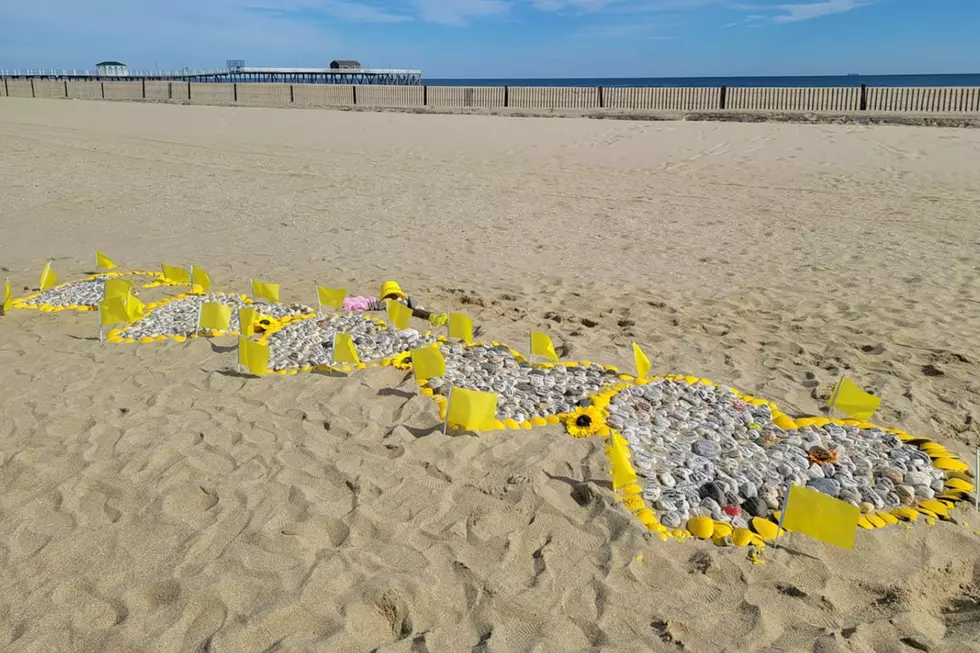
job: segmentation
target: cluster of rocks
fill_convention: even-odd
[[[678,528],[693,517],[706,516],[744,528],[753,516],[766,517],[781,506],[787,483],[802,485],[856,505],[865,513],[911,504],[920,499],[931,499],[944,488],[944,475],[924,452],[881,430],[831,424],[786,431],[773,424],[771,408],[744,403],[728,388],[664,380],[624,389],[610,400],[608,424],[629,440],[635,468],[645,484],[644,497],[665,527]]]
[[[295,316],[313,312],[311,307],[300,305],[289,305],[277,303],[262,303],[248,304],[237,294],[209,293],[208,294],[189,296],[170,301],[152,310],[144,317],[123,328],[118,335],[125,339],[155,338],[159,336],[177,336],[188,337],[198,332],[197,326],[202,303],[219,303],[233,307],[229,331],[239,331],[238,309],[249,306],[257,309],[260,314],[280,319],[287,316]]]
[[[397,355],[414,348],[426,346],[435,342],[435,336],[422,334],[413,329],[393,330],[362,314],[348,314],[318,315],[312,318],[295,321],[268,336],[268,343],[270,350],[269,368],[274,370],[297,369],[307,366],[328,366],[332,364],[334,335],[338,333],[346,333],[351,336],[362,362],[370,362]]]
[[[30,299],[23,302],[24,305],[35,306],[74,307],[78,306],[97,307],[104,297],[105,287],[105,277],[97,277],[72,282],[42,292]]]
[[[498,393],[497,419],[502,420],[511,419],[521,423],[536,417],[542,418],[571,411],[578,405],[588,405],[590,396],[619,381],[617,372],[593,364],[570,367],[559,365],[553,367],[531,366],[527,361],[519,361],[507,346],[483,343],[470,346],[459,344],[444,345],[441,349],[445,359],[446,373],[445,377],[429,379],[427,385],[435,394],[447,395],[451,386]]]

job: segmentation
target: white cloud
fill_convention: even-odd
[[[474,19],[487,17],[504,13],[510,8],[510,3],[504,0],[411,0],[411,4],[416,8],[419,18],[425,21],[453,26],[464,26]]]
[[[857,0],[825,0],[825,1],[802,4],[789,4],[779,5],[774,8],[782,13],[772,17],[773,22],[782,23],[799,22],[836,14],[844,13],[870,3]]]

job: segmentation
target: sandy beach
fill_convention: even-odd
[[[97,248],[128,269],[157,269],[160,262],[206,267],[217,289],[247,293],[249,277],[281,282],[284,301],[315,302],[315,281],[373,296],[383,280],[395,279],[426,307],[468,312],[487,335],[523,348],[531,329],[549,331],[566,356],[632,368],[631,341],[643,344],[658,371],[697,374],[775,401],[790,415],[818,415],[841,372],[884,398],[875,422],[934,438],[970,461],[980,438],[980,130],[927,127],[614,121],[240,108],[5,98],[0,101],[0,263],[17,296],[29,293],[48,259],[64,281],[92,272]],[[313,374],[245,380],[227,373],[235,364],[234,339],[100,347],[93,313],[14,311],[0,319],[0,645],[3,651],[180,652],[291,651],[468,652],[657,651],[972,652],[980,639],[980,514],[961,505],[956,521],[859,531],[854,551],[841,551],[795,534],[755,565],[742,549],[658,540],[614,500],[601,439],[573,440],[561,427],[443,436],[435,404],[415,394],[412,376],[392,369],[367,369],[346,379]]]

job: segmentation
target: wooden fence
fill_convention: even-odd
[[[156,80],[124,81],[71,80],[0,77],[0,97],[61,98],[149,101],[176,101],[203,104],[271,107],[286,106],[318,107],[465,108],[551,110],[708,111],[726,110],[747,111],[850,112],[863,111],[906,113],[980,113],[980,87],[874,87],[778,88],[707,87],[693,88],[561,87],[457,87],[240,83],[196,83]]]

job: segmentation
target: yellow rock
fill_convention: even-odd
[[[645,507],[636,512],[637,519],[646,525],[649,525],[658,522],[655,512],[652,510]]]
[[[886,521],[878,516],[878,515],[873,513],[869,513],[864,517],[876,528],[881,528],[887,525]]]
[[[939,469],[961,472],[966,472],[969,468],[963,461],[950,457],[945,457],[941,458],[937,458],[933,460],[933,466]]]
[[[162,342],[167,340],[169,338],[165,335],[159,335],[154,337],[155,342]]]
[[[919,512],[911,508],[903,507],[894,508],[891,512],[895,517],[903,521],[917,521],[919,514]]]
[[[560,424],[561,420],[557,415],[550,415],[545,418],[548,425]]]
[[[865,529],[873,529],[874,525],[869,521],[866,515],[861,515],[858,519],[857,523],[861,527]]]
[[[178,343],[187,341],[185,337],[181,335],[175,335],[174,337],[173,335],[173,340]]]
[[[736,546],[743,547],[760,544],[761,542],[760,538],[749,530],[742,528],[738,528],[733,530],[731,537],[732,541]]]
[[[632,495],[624,497],[623,502],[624,506],[629,510],[633,512],[643,509],[645,506],[641,496],[635,495]]]
[[[733,530],[732,526],[726,522],[714,521],[713,538],[724,538],[729,536],[732,534]]]
[[[643,490],[638,484],[633,483],[623,487],[621,491],[623,495],[638,495],[642,494]]]
[[[137,341],[133,338],[125,338],[124,341],[125,342],[129,344],[133,344]]]
[[[793,420],[784,414],[779,414],[773,421],[775,425],[782,429],[787,430],[794,430],[798,428],[798,424]]]
[[[500,420],[495,420],[493,423],[493,430],[502,430],[506,428],[506,425]]]
[[[139,342],[142,343],[146,344],[154,342],[154,338],[153,338],[149,336],[144,336],[139,339]]]
[[[866,429],[864,430],[870,429],[877,428],[875,424],[870,422],[861,422],[858,426],[862,429]]]
[[[751,521],[752,529],[761,536],[763,540],[774,540],[777,536],[781,536],[785,534],[785,530],[780,529],[776,524],[769,520],[759,517],[754,517]]]
[[[922,508],[924,508],[934,513],[939,516],[944,517],[948,517],[948,507],[943,502],[935,500],[919,500],[918,505]]]
[[[875,514],[881,519],[888,525],[892,525],[897,524],[899,520],[893,515],[884,511],[880,511]]]
[[[521,428],[525,430],[530,430],[533,428],[533,424],[529,421],[525,421],[521,423],[520,424]]]
[[[684,381],[690,385],[694,385],[699,383],[700,382],[700,378],[695,376],[686,376],[685,378],[684,376]]]
[[[548,424],[547,420],[544,417],[536,416],[531,419],[531,423],[536,426],[544,426]]]
[[[505,426],[509,429],[513,430],[517,430],[521,428],[519,423],[512,418],[508,418],[504,420]]]
[[[945,482],[946,487],[953,490],[960,490],[966,492],[974,491],[974,485],[966,481],[959,478],[950,478]]]
[[[689,532],[699,539],[708,539],[713,535],[714,529],[714,522],[710,517],[701,516],[690,519],[687,523],[687,528]]]
[[[954,479],[959,479],[968,483],[973,483],[975,480],[970,473],[966,472],[960,472],[949,470],[947,470],[945,474],[947,480]]]
[[[815,417],[814,420],[813,425],[818,426],[816,427],[821,427],[825,426],[831,422],[830,418],[822,417]]]
[[[816,418],[810,417],[807,417],[796,420],[797,426],[801,428],[806,427],[812,426],[816,424]]]

